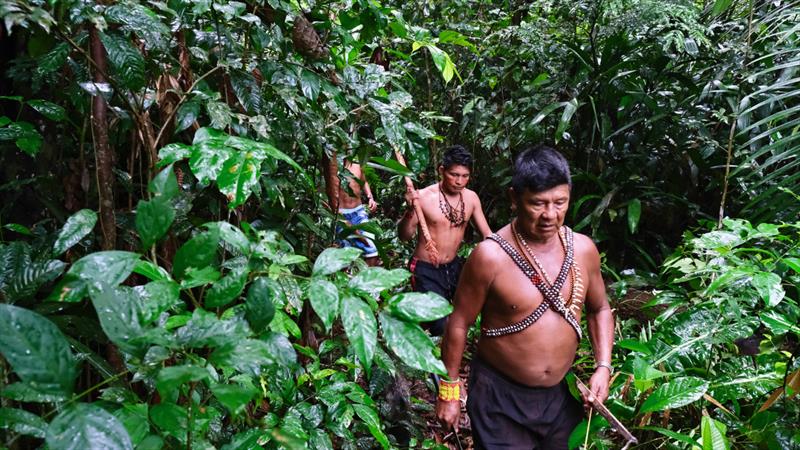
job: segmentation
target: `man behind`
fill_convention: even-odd
[[[401,241],[407,241],[413,238],[419,226],[419,221],[413,209],[414,203],[419,202],[428,228],[439,254],[438,261],[432,261],[426,247],[426,243],[421,235],[418,240],[410,265],[410,270],[413,274],[412,283],[415,290],[419,292],[434,292],[449,300],[452,300],[464,260],[456,256],[464,236],[467,224],[470,220],[484,238],[492,234],[484,215],[479,198],[475,192],[466,188],[471,174],[472,164],[472,156],[464,147],[456,145],[449,148],[444,152],[442,164],[437,168],[441,181],[418,191],[408,189],[406,196],[409,208],[398,224],[398,233]],[[426,325],[433,336],[440,336],[444,331],[446,317]]]
[[[596,398],[602,402],[608,397],[614,324],[601,274],[599,253],[589,237],[573,232],[563,225],[570,198],[571,182],[568,165],[563,156],[551,148],[537,147],[523,152],[517,157],[511,187],[509,191],[515,218],[498,232],[477,246],[465,264],[442,345],[442,356],[451,381],[442,380],[436,408],[439,419],[447,426],[457,426],[460,411],[458,374],[468,328],[481,312],[482,327],[476,355],[471,363],[467,409],[471,422],[476,448],[567,449],[568,436],[582,418],[581,406],[569,393],[564,378],[572,365],[581,336],[580,324],[582,305],[586,304],[589,332],[596,362],[595,370],[589,382],[591,397],[583,399],[585,408]]]
[[[370,212],[375,212],[377,205],[363,171],[359,164],[346,158],[343,163],[348,190],[340,183],[338,191],[338,209],[348,226],[356,226],[368,222],[369,218],[361,199],[362,189],[366,196]],[[338,240],[341,247],[355,247],[361,249],[366,262],[370,266],[376,266],[380,264],[380,260],[378,256],[378,251],[373,241],[374,236],[370,233],[362,230],[356,230],[355,234],[352,234],[345,239]],[[337,226],[337,234],[342,233],[342,228]]]

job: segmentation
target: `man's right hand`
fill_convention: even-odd
[[[443,401],[437,399],[436,410],[437,416],[446,429],[453,428],[457,433],[461,406],[461,401]]]
[[[419,194],[417,190],[416,189],[408,188],[407,186],[405,197],[407,203],[410,209],[411,208],[412,208],[416,202],[417,201],[419,200]]]

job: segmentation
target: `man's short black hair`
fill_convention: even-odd
[[[455,165],[461,165],[467,167],[470,171],[472,170],[473,158],[469,151],[464,147],[460,145],[454,145],[445,150],[441,166],[446,170]]]
[[[511,183],[516,195],[521,195],[526,189],[533,193],[541,192],[566,183],[571,187],[571,181],[569,165],[563,155],[554,149],[543,145],[529,147],[516,157],[513,175]]]

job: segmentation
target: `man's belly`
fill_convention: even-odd
[[[499,337],[481,337],[478,344],[478,355],[485,362],[515,381],[524,385],[545,387],[554,385],[560,382],[572,366],[578,344],[576,334],[563,318],[549,310],[536,322],[521,332]]]

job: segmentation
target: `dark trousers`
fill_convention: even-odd
[[[452,302],[464,262],[463,258],[457,257],[455,259],[445,264],[441,264],[437,267],[430,263],[413,258],[409,264],[409,268],[412,274],[411,280],[413,289],[417,292],[434,292]],[[432,336],[438,336],[443,335],[448,317],[445,317],[434,321],[421,324],[424,328],[428,329]]]

